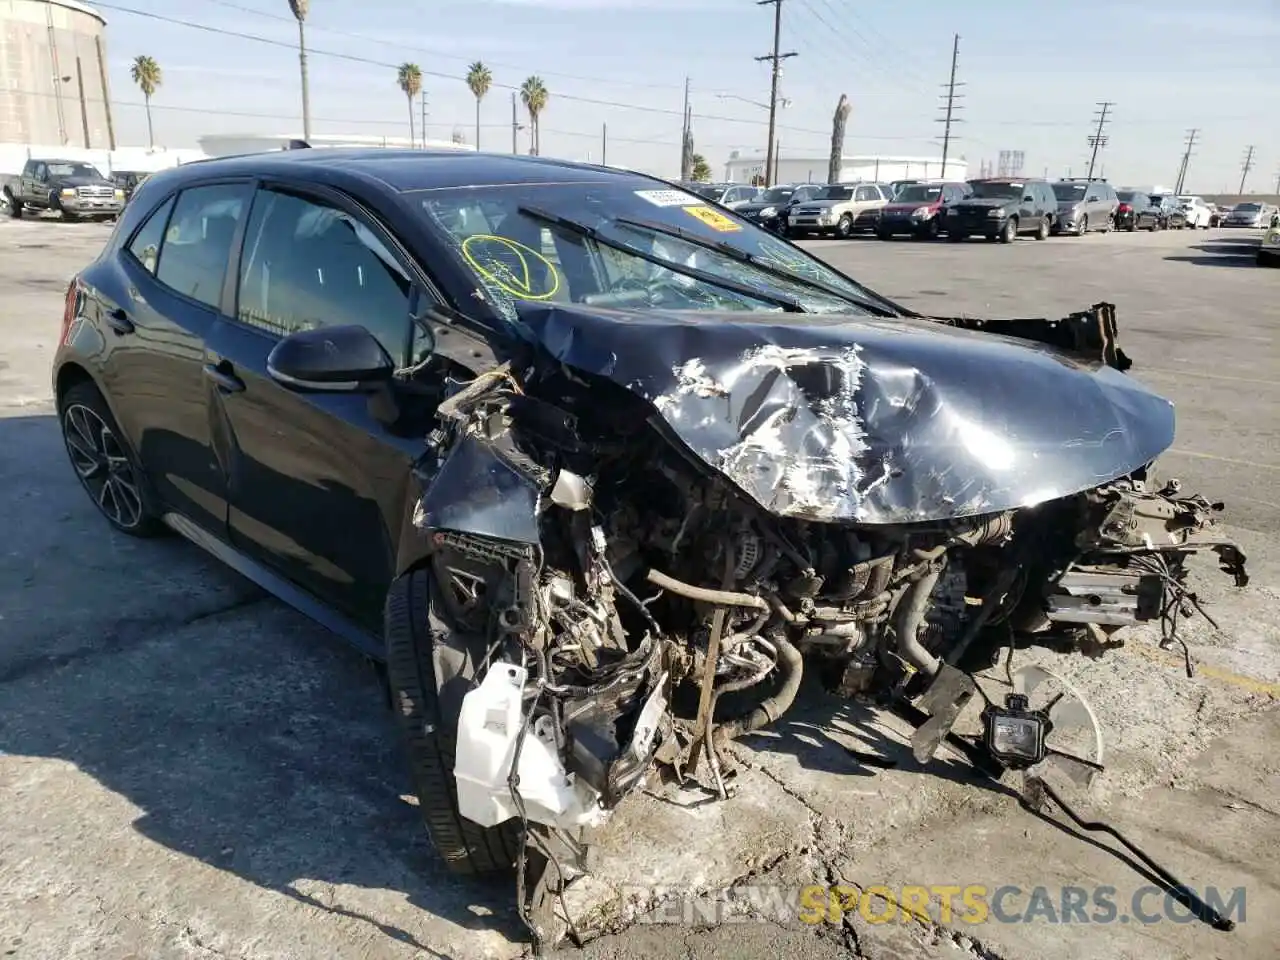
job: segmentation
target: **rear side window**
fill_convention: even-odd
[[[147,219],[134,235],[128,246],[128,251],[146,270],[154,275],[158,264],[161,244],[168,219],[174,204],[173,198],[169,198],[155,211]]]
[[[237,225],[244,216],[247,188],[240,184],[220,184],[184,190],[178,198],[165,233],[157,276],[160,281],[177,292],[214,308],[219,307],[231,248]]]
[[[240,321],[279,336],[320,327],[352,324],[365,326],[398,363],[404,363],[410,330],[411,279],[400,263],[367,226],[340,209],[284,193],[260,190],[254,202],[241,259],[237,315]]]
[[[867,186],[857,187],[856,200],[860,202],[874,201],[883,199],[875,187]]]

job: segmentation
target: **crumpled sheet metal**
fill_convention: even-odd
[[[522,305],[519,317],[547,351],[564,364],[610,379],[646,399],[692,452],[772,513],[798,518],[878,524],[952,519],[1023,507],[1094,487],[1139,468],[1169,447],[1175,434],[1173,405],[1127,375],[1099,363],[1081,362],[1027,341],[958,329],[931,321],[848,316],[607,310],[573,305]]]

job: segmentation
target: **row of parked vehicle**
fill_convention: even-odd
[[[844,238],[871,232],[886,241],[902,235],[931,240],[944,235],[956,243],[975,235],[1006,243],[1023,234],[1045,239],[1052,235],[1082,235],[1092,232],[1211,228],[1220,225],[1266,227],[1278,214],[1265,203],[1242,203],[1228,210],[1193,195],[1148,192],[1131,188],[1115,188],[1103,178],[1070,178],[1055,182],[1031,178],[985,178],[967,181],[921,180],[825,184],[784,184],[765,189],[746,185],[686,183],[688,189],[734,210],[739,215],[779,234],[794,237],[817,235]]]

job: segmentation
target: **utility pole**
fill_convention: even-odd
[[[765,188],[772,185],[771,174],[773,167],[776,131],[776,119],[778,95],[778,85],[781,60],[796,56],[797,52],[780,53],[781,20],[782,0],[757,0],[757,5],[775,5],[774,29],[772,54],[756,57],[757,61],[771,61],[771,92],[769,106],[768,138],[765,165]]]
[[[1178,175],[1176,180],[1175,193],[1179,195],[1183,193],[1188,165],[1192,150],[1199,132],[1199,128],[1191,128],[1188,133],[1185,152],[1182,157]]]
[[[1103,131],[1108,118],[1108,110],[1116,104],[1110,101],[1096,103],[1101,108],[1098,118],[1098,124],[1095,134],[1088,138],[1088,143],[1092,146],[1092,151],[1087,178],[1092,180],[1097,156],[1100,147],[1106,146],[1108,138],[1103,135]]]
[[[688,76],[686,76],[684,88],[684,100],[682,114],[682,133],[680,147],[681,154],[680,167],[680,180],[685,181],[691,180],[691,155],[690,144],[691,132],[690,81]]]
[[[1280,167],[1277,167],[1275,192],[1280,195]]]
[[[421,124],[422,146],[425,151],[427,144],[426,126],[427,112],[427,95],[424,88],[421,93]]]
[[[1242,165],[1242,174],[1238,191],[1238,194],[1244,195],[1244,188],[1247,177],[1253,166],[1253,161],[1255,146],[1251,145],[1247,148],[1246,155]]]
[[[608,140],[607,135],[607,123],[602,124],[601,166],[607,165],[607,144]]]
[[[953,122],[962,122],[954,118],[954,113],[963,108],[956,102],[964,96],[956,93],[956,87],[965,85],[956,81],[959,42],[960,38],[959,34],[954,34],[949,83],[943,85],[947,92],[943,97],[945,104],[945,116],[940,118],[936,122],[944,123],[944,137],[942,155],[942,165],[941,176],[947,178],[946,166],[952,135],[951,130]]]

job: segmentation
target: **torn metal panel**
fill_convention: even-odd
[[[1143,467],[1171,444],[1175,428],[1172,404],[1104,361],[1069,357],[1047,345],[929,320],[807,315],[801,321],[779,313],[673,312],[592,308],[566,304],[521,305],[520,319],[554,358],[582,371],[608,378],[649,401],[667,425],[692,452],[766,509],[784,517],[879,524],[951,519],[1029,506],[1093,487]]]

